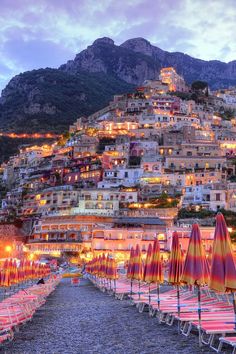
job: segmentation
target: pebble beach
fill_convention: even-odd
[[[0,349],[0,353],[9,354],[112,354],[135,354],[180,353],[184,354],[213,353],[208,347],[199,348],[197,335],[192,334],[187,338],[177,334],[177,326],[170,327],[158,324],[157,318],[150,318],[146,312],[140,314],[134,306],[128,300],[120,301],[109,295],[101,292],[87,280],[83,279],[78,287],[72,286],[68,280],[63,280],[47,300],[46,304],[37,311],[32,320],[21,327],[19,332],[15,334],[14,340]]]

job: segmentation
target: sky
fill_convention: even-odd
[[[95,39],[106,36],[112,38],[118,45],[131,38],[142,37],[164,50],[173,51],[179,51],[206,60],[216,59],[228,62],[236,59],[236,34],[235,30],[236,16],[236,0],[85,0],[0,0],[0,92],[13,76],[21,72],[34,69],[49,67],[57,67],[69,60],[74,58],[76,54],[93,43]]]

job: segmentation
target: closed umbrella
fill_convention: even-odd
[[[182,282],[188,285],[196,285],[198,290],[198,308],[199,330],[199,344],[201,345],[200,329],[201,321],[201,295],[200,286],[208,284],[209,278],[209,265],[207,261],[204,249],[202,245],[201,238],[200,230],[198,224],[193,224],[191,232],[189,244],[184,265],[183,272],[181,279]]]
[[[143,281],[149,284],[149,307],[150,305],[150,299],[151,301],[150,294],[150,290],[151,276],[151,272],[152,254],[152,244],[150,243],[148,247],[148,249],[144,266],[143,275]]]
[[[133,278],[137,280],[138,280],[139,284],[139,299],[140,297],[140,282],[142,279],[143,266],[142,261],[141,253],[139,245],[137,244],[135,252],[134,265],[134,271]]]
[[[158,310],[160,310],[160,283],[162,283],[164,279],[163,274],[163,272],[161,260],[160,247],[159,240],[156,238],[154,241],[153,248],[153,252],[151,266],[151,282],[156,283],[157,283],[157,287],[158,305]]]
[[[230,237],[227,228],[225,220],[222,214],[218,213],[216,217],[216,223],[212,255],[211,268],[210,281],[209,286],[214,290],[220,292],[232,292],[233,296],[233,300],[235,315],[235,329],[236,327],[236,306],[234,293],[236,290],[236,269]]]
[[[135,251],[133,247],[132,246],[130,253],[129,261],[128,265],[127,274],[127,278],[130,279],[131,282],[130,295],[132,295],[132,291],[133,281],[134,277],[133,279],[134,271],[134,263]]]
[[[181,279],[183,268],[183,258],[181,249],[179,241],[179,237],[177,232],[174,232],[172,236],[172,245],[170,257],[169,268],[168,282],[172,284],[172,285],[176,285],[177,289],[177,305],[178,315],[180,315],[180,298],[179,287],[181,283]],[[178,332],[179,330],[179,321],[178,323]]]

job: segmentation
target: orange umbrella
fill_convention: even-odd
[[[168,282],[172,284],[177,286],[177,305],[178,315],[180,315],[180,299],[179,286],[181,283],[181,278],[183,267],[183,258],[181,249],[179,241],[179,237],[177,232],[174,232],[172,236],[172,245],[170,257],[169,268]],[[178,332],[179,330],[179,321],[178,323]]]
[[[183,273],[181,279],[182,282],[191,285],[196,285],[198,289],[198,307],[199,329],[199,344],[202,345],[201,338],[200,328],[201,322],[201,297],[200,286],[207,284],[209,279],[209,265],[207,261],[204,249],[202,245],[201,238],[200,230],[198,224],[193,224],[191,232],[189,244],[185,261],[184,266]]]
[[[151,266],[151,273],[150,282],[158,283],[157,284],[157,288],[158,302],[158,311],[160,308],[160,283],[162,283],[164,279],[163,274],[163,272],[161,260],[160,247],[159,240],[156,238],[154,241],[153,248],[153,252]]]

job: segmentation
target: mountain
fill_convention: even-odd
[[[47,68],[37,70],[29,71],[14,77],[2,92],[0,103],[0,128],[5,131],[26,132],[36,132],[43,131],[60,133],[68,129],[69,124],[73,123],[80,115],[88,115],[94,112],[108,104],[114,94],[133,91],[134,86],[123,81],[118,78],[112,77],[101,72],[93,73],[78,71],[75,76],[60,70]]]
[[[171,66],[175,67],[178,73],[182,74],[188,83],[198,80],[203,80],[208,82],[211,88],[226,87],[230,85],[236,85],[236,60],[229,63],[217,61],[204,61],[179,52],[171,53],[154,46],[142,37],[128,40],[119,46],[115,45],[112,39],[104,37],[97,40],[86,49],[76,55],[75,59],[69,61],[56,69],[49,68],[30,71],[17,75],[11,80],[3,91],[0,100],[0,129],[19,132],[24,131],[48,131],[61,132],[68,128],[69,124],[76,120],[78,116],[91,114],[108,103],[115,93],[125,93],[133,90],[135,86],[142,84],[143,80],[157,78],[162,67]]]
[[[203,80],[208,82],[211,88],[217,88],[232,85],[236,85],[236,60],[228,63],[221,62],[216,60],[208,61],[192,58],[191,56],[178,52],[171,53],[154,46],[148,41],[142,38],[136,38],[128,40],[119,46],[115,45],[113,40],[105,37],[97,40],[85,50],[76,55],[75,59],[69,61],[60,67],[61,70],[75,74],[80,70],[84,70],[90,72],[103,72],[119,78],[131,84],[140,85],[146,79],[153,79],[158,77],[161,68],[171,66],[175,67],[178,73],[184,76],[185,79],[189,84],[196,80]]]

